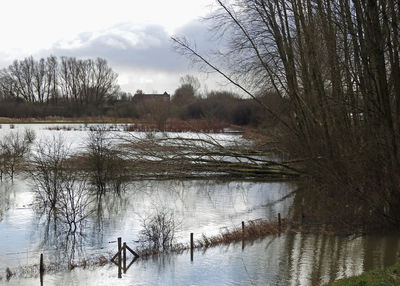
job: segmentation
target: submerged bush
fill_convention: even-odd
[[[177,224],[175,221],[174,214],[171,210],[167,210],[163,209],[163,210],[157,212],[153,215],[147,218],[143,219],[142,224],[142,228],[139,239],[143,246],[144,247],[157,250],[166,250],[170,249],[173,245],[175,241],[175,233],[177,228]]]

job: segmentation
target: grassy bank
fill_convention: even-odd
[[[326,286],[359,286],[363,285],[368,286],[389,286],[400,285],[400,263],[393,266],[383,269],[377,269],[361,274],[361,275],[340,280],[332,283],[326,284]]]

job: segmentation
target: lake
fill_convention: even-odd
[[[276,221],[278,213],[283,217],[290,217],[296,187],[295,183],[203,180],[147,180],[128,182],[120,195],[107,194],[83,223],[80,235],[68,236],[62,227],[49,224],[46,216],[41,216],[34,205],[33,181],[26,175],[18,175],[14,181],[4,180],[0,186],[0,284],[11,285],[27,285],[40,284],[36,273],[33,278],[19,270],[19,274],[6,283],[5,276],[6,266],[13,270],[39,263],[40,252],[44,254],[45,262],[59,264],[60,270],[45,274],[44,285],[255,285],[314,285],[357,274],[370,269],[391,265],[400,260],[400,235],[341,236],[294,233],[267,237],[263,239],[244,243],[235,243],[204,249],[195,250],[193,262],[188,252],[160,255],[135,261],[121,279],[117,278],[118,268],[112,264],[67,270],[67,263],[95,257],[117,251],[116,238],[121,237],[132,249],[139,246],[138,238],[145,219],[161,210],[167,210],[172,213],[177,226],[175,236],[177,242],[188,243],[191,232],[197,240],[203,234],[210,236],[240,226],[241,222],[260,219]],[[28,127],[36,131],[38,141],[61,133],[73,150],[82,149],[90,126],[69,124],[57,132],[53,125],[45,124],[16,125],[12,131],[4,123],[0,135]],[[243,140],[240,135],[213,135],[219,140]],[[191,133],[184,136],[196,136]]]

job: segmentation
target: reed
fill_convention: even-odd
[[[201,239],[197,240],[195,246],[197,248],[206,248],[214,246],[221,244],[227,244],[244,240],[253,240],[271,235],[275,235],[280,233],[278,223],[276,222],[271,222],[263,220],[253,220],[248,222],[242,231],[242,227],[237,227],[233,229],[226,229],[220,234],[209,237],[204,234],[202,235]],[[285,232],[287,228],[288,223],[288,219],[282,219],[281,232]]]

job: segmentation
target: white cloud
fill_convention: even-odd
[[[179,78],[187,74],[194,74],[207,81],[206,85],[210,88],[217,87],[213,75],[197,74],[198,69],[192,66],[188,59],[174,51],[170,37],[173,34],[184,35],[196,41],[198,47],[205,51],[215,46],[215,42],[210,42],[208,27],[194,19],[206,15],[209,10],[205,7],[214,0],[189,1],[185,0],[153,1],[117,0],[110,1],[72,0],[66,2],[59,0],[4,0],[2,4],[2,15],[0,15],[0,26],[2,37],[2,44],[0,48],[0,67],[8,66],[15,59],[22,59],[31,55],[37,58],[51,55],[84,58],[95,58],[100,57],[106,59],[111,67],[119,74],[119,82],[123,90],[133,92],[137,89],[142,89],[149,92],[156,90],[161,92],[165,90],[172,93],[179,86]]]
[[[0,25],[2,40],[1,51],[17,49],[21,52],[33,52],[45,48],[49,48],[54,42],[67,39],[85,31],[101,30],[122,22],[130,22],[140,25],[160,25],[169,33],[173,33],[174,30],[192,20],[205,15],[208,11],[207,7],[213,0],[198,0],[194,1],[180,0],[157,0],[149,1],[127,0],[50,0],[1,0],[2,8],[0,14]]]
[[[168,33],[162,26],[156,25],[139,26],[131,23],[121,23],[109,28],[89,33],[83,33],[68,41],[56,42],[53,47],[45,51],[41,51],[40,56],[45,57],[51,54],[58,56],[69,56],[81,58],[93,58],[100,57],[106,59],[110,65],[119,75],[119,80],[122,90],[133,92],[139,88],[147,92],[157,91],[161,92],[166,91],[172,93],[179,85],[179,78],[187,74],[196,74],[210,88],[217,88],[215,77],[197,73],[198,69],[192,66],[189,60],[175,51]],[[215,43],[210,42],[207,25],[196,21],[192,21],[180,29],[178,33],[187,35],[201,44],[202,49],[206,50],[215,47]]]

